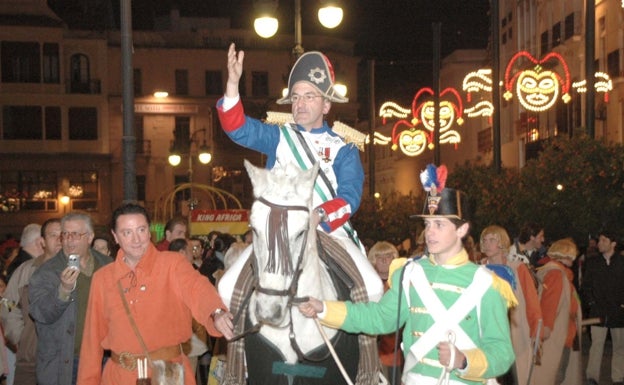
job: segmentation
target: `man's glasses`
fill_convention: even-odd
[[[307,104],[308,103],[312,101],[316,98],[323,97],[322,95],[318,95],[311,93],[307,93],[303,95],[294,94],[290,96],[290,101],[294,104],[295,104],[300,101],[302,101]]]
[[[61,232],[61,239],[64,240],[79,240],[89,232],[80,233],[76,232]]]

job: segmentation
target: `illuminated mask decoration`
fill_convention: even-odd
[[[386,102],[381,106],[379,114],[382,118],[385,125],[387,118],[397,117],[401,119],[393,125],[392,136],[392,150],[400,149],[406,156],[416,156],[422,154],[426,148],[433,149],[433,135],[435,128],[435,103],[431,97],[435,95],[431,88],[423,88],[416,93],[412,103],[411,109],[404,108],[393,102]],[[439,128],[439,140],[441,144],[451,143],[456,144],[460,142],[461,138],[458,132],[452,129],[453,123],[463,124],[463,107],[460,95],[454,88],[447,88],[440,93]],[[421,122],[425,130],[417,128]],[[407,120],[411,112],[412,120]]]
[[[561,94],[561,98],[566,104],[571,99],[568,92],[570,87],[570,75],[568,67],[562,56],[557,53],[551,52],[545,56],[540,60],[535,59],[531,54],[526,51],[520,51],[511,59],[507,66],[505,73],[505,87],[506,91],[504,95],[506,100],[511,100],[513,96],[511,92],[515,85],[515,89],[516,95],[521,105],[528,110],[538,112],[550,109],[555,103]],[[546,68],[547,66],[554,68],[558,64],[562,67],[563,76],[554,70]],[[531,68],[525,68],[523,59],[527,60],[534,66]],[[522,69],[516,70],[518,66]]]

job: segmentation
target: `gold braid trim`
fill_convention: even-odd
[[[364,147],[367,141],[367,135],[339,121],[335,121],[332,127],[332,131],[341,136],[346,143],[351,143],[358,147],[360,151],[364,152]],[[266,123],[279,125],[290,124],[294,123],[294,119],[291,113],[278,112],[272,111],[267,111],[267,117],[265,121]]]

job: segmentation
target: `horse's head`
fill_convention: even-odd
[[[245,160],[245,166],[251,179],[256,200],[251,208],[250,225],[253,232],[253,247],[256,260],[255,273],[258,280],[253,305],[251,309],[258,321],[275,326],[285,326],[289,321],[288,316],[290,301],[295,295],[298,276],[303,266],[303,259],[309,247],[308,242],[310,238],[314,239],[314,230],[310,225],[310,213],[313,189],[318,170],[318,165],[305,172],[294,165],[276,166],[271,170],[257,168]]]

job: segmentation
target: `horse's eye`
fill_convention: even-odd
[[[301,241],[305,234],[305,231],[300,231],[300,233],[299,231],[295,237],[296,242],[297,241]]]

